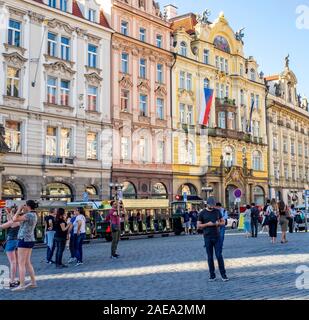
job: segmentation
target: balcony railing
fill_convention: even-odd
[[[44,164],[47,165],[58,165],[73,166],[75,158],[71,157],[67,157],[49,156],[44,156]]]
[[[236,100],[234,99],[229,99],[225,97],[226,98],[216,98],[216,104],[223,105],[227,105],[234,106],[235,108],[236,104]]]

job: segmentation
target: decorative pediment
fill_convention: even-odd
[[[148,92],[150,91],[150,87],[147,81],[143,80],[141,80],[138,86],[139,90],[143,92]]]
[[[167,91],[165,87],[161,85],[160,85],[156,88],[155,93],[160,96],[164,96],[167,95]]]
[[[54,19],[53,20],[47,22],[48,27],[55,29],[61,29],[65,31],[66,33],[71,34],[76,30],[73,28],[68,24],[58,20]]]
[[[226,181],[227,185],[232,184],[237,185],[242,184],[240,185],[244,185],[245,179],[244,174],[242,169],[238,167],[233,167],[228,174]]]
[[[72,77],[75,73],[76,72],[69,67],[63,62],[61,61],[59,61],[51,64],[44,64],[45,69],[51,74],[53,74],[57,76],[62,76],[68,78]]]
[[[86,78],[89,84],[97,86],[100,85],[100,84],[103,79],[103,78],[98,75],[98,74],[94,72],[90,74],[85,74],[85,78]]]
[[[194,92],[192,91],[188,91],[185,89],[178,89],[178,97],[188,101],[189,98],[190,100],[190,102],[195,100]]]
[[[3,53],[3,55],[5,59],[7,64],[10,66],[18,68],[21,68],[27,60],[27,59],[23,57],[23,56],[16,52],[13,52],[13,53],[6,54],[8,53]]]
[[[128,89],[133,87],[133,84],[129,76],[130,75],[124,75],[119,81],[120,86],[124,88]]]
[[[31,22],[37,24],[41,24],[44,20],[46,18],[42,15],[32,11],[28,11],[28,15],[30,19]]]

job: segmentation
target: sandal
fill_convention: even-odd
[[[14,288],[10,291],[18,292],[19,291],[25,291],[26,287],[24,286],[19,286]]]

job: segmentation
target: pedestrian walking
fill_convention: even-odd
[[[35,209],[37,208],[37,204],[32,200],[28,200],[25,205],[20,205],[16,213],[13,218],[13,222],[20,222],[20,228],[18,234],[18,259],[19,279],[20,285],[12,289],[12,291],[22,291],[28,288],[36,288],[37,286],[35,274],[31,261],[32,248],[34,247],[35,242],[35,238],[34,234],[37,221],[37,215]],[[26,285],[25,281],[26,269],[31,277],[31,282]]]
[[[220,226],[223,226],[225,223],[223,219],[219,210],[215,208],[216,203],[214,197],[210,197],[207,201],[207,207],[200,212],[198,219],[198,229],[203,230],[204,238],[205,245],[208,259],[208,263],[210,275],[209,281],[215,281],[216,279],[215,268],[214,263],[213,252],[215,249],[215,254],[217,259],[222,279],[224,282],[229,281],[225,271],[224,261],[221,250],[220,237]]]
[[[112,232],[112,236],[111,253],[111,259],[116,259],[120,257],[117,253],[118,244],[120,239],[120,219],[118,211],[118,206],[117,202],[113,200],[111,203],[112,208],[106,218],[106,221],[110,222],[110,224]]]
[[[252,203],[251,206],[251,226],[252,238],[257,238],[258,234],[258,221],[260,213],[258,208],[257,208],[255,203]]]
[[[216,206],[216,210],[217,208],[220,212],[221,216],[224,220],[224,225],[220,226],[220,242],[221,254],[223,250],[224,238],[225,240],[225,234],[228,217],[228,213],[226,209],[224,209],[221,203],[217,203]]]
[[[76,265],[74,266],[78,266],[83,264],[83,251],[82,246],[83,248],[83,242],[86,237],[86,221],[84,208],[80,207],[75,210],[75,215],[76,217],[73,224],[74,236],[74,247],[75,251]]]
[[[189,213],[191,225],[191,230],[193,234],[196,234],[197,228],[198,212],[196,209],[196,207],[193,207],[191,211]]]
[[[251,206],[247,204],[245,212],[242,213],[242,214],[244,218],[244,226],[246,238],[249,238],[251,233]]]
[[[64,209],[63,208],[59,208],[58,210],[57,208],[57,213],[55,221],[55,232],[56,254],[56,268],[66,268],[67,266],[62,263],[62,259],[64,250],[68,235],[68,230],[70,226],[66,221],[66,214]]]
[[[278,218],[278,211],[277,204],[275,199],[273,199],[267,209],[268,222],[269,226],[269,236],[271,237],[271,241],[273,244],[276,243],[277,234]]]
[[[5,207],[6,217],[7,222],[1,224],[2,219],[2,215],[0,212],[0,230],[7,230],[6,238],[5,243],[4,250],[6,254],[9,261],[10,267],[10,280],[9,287],[12,288],[19,286],[20,282],[16,280],[18,261],[17,252],[18,240],[18,233],[20,226],[20,222],[13,222],[13,217],[18,209],[14,206],[14,207]]]
[[[261,234],[266,233],[266,234],[269,233],[268,226],[269,220],[268,222],[268,217],[267,210],[270,205],[271,200],[267,200],[266,205],[264,206],[262,214],[263,214],[262,227],[262,228],[260,232]]]
[[[288,222],[289,213],[288,208],[285,204],[284,201],[281,200],[278,205],[279,213],[279,223],[281,227],[282,235],[281,239],[281,243],[284,244],[288,242],[287,239],[286,235],[288,230],[288,226],[289,220]]]
[[[183,217],[184,220],[183,227],[185,231],[185,234],[188,235],[189,235],[190,222],[190,218],[187,208],[184,212]]]
[[[289,233],[293,233],[294,229],[294,219],[296,215],[296,211],[295,206],[293,203],[290,208],[289,213],[288,221],[289,221],[288,225],[289,229]]]
[[[45,243],[47,244],[46,263],[50,264],[55,263],[52,258],[53,258],[54,253],[55,249],[55,243],[54,238],[55,234],[55,230],[54,226],[56,214],[56,208],[51,208],[50,211],[49,215],[45,217],[44,221],[45,225]]]
[[[68,263],[69,264],[75,262],[76,262],[75,254],[75,250],[74,243],[75,242],[74,235],[74,230],[73,225],[76,218],[75,211],[71,212],[67,221],[67,224],[70,226],[68,230],[69,240],[70,260],[69,258]]]

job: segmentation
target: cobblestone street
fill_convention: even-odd
[[[65,270],[56,270],[55,266],[46,264],[43,260],[45,256],[45,249],[36,249],[33,253],[33,259],[39,287],[18,293],[14,293],[7,290],[0,290],[0,298],[5,300],[22,299],[43,300],[96,299],[115,299],[119,300],[136,299],[154,300],[161,299],[197,300],[228,299],[309,299],[309,290],[298,290],[295,284],[297,277],[296,268],[301,265],[309,265],[309,235],[304,233],[288,235],[289,242],[286,246],[279,243],[272,245],[266,235],[262,235],[257,239],[245,239],[242,234],[234,233],[228,233],[225,240],[224,255],[230,282],[224,284],[221,279],[209,284],[205,249],[203,247],[203,238],[199,236],[188,236],[121,241],[119,247],[120,259],[114,260],[109,259],[110,243],[94,243],[84,246],[84,265],[78,267],[72,266]],[[3,252],[0,252],[0,265],[7,265],[7,260]],[[68,257],[69,252],[65,251],[65,261]]]

